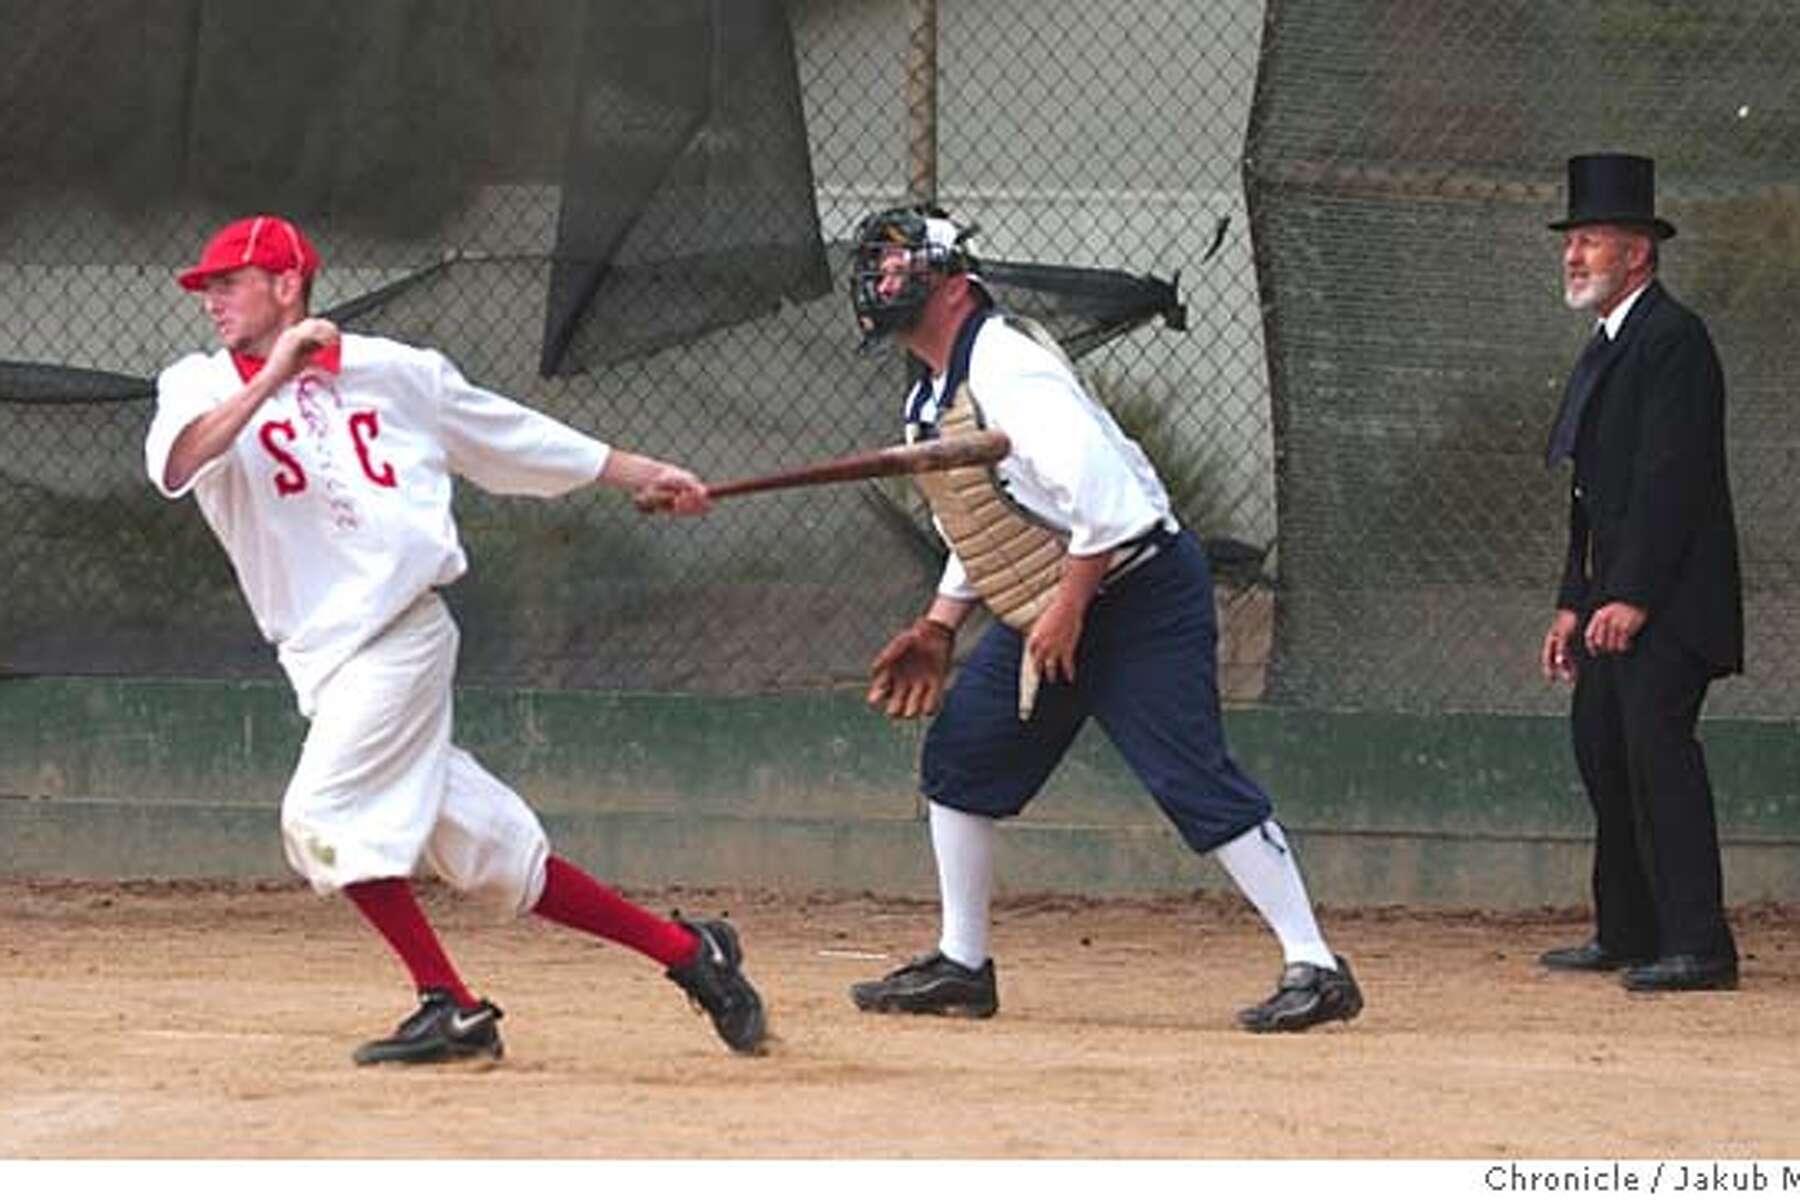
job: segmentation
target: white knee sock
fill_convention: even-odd
[[[939,951],[964,967],[979,968],[989,958],[989,918],[996,822],[992,819],[929,803],[930,828],[939,878],[942,921]]]
[[[1294,857],[1278,824],[1269,819],[1213,851],[1217,860],[1279,938],[1286,963],[1308,963],[1335,969],[1335,960],[1318,927]]]

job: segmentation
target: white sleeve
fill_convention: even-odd
[[[961,601],[977,601],[981,599],[980,594],[969,582],[966,569],[953,549],[949,553],[936,590],[939,595]]]
[[[948,554],[937,588],[938,594],[957,600],[976,601],[981,599],[979,591],[970,583],[965,566],[945,535],[941,522],[933,514],[932,523],[940,539],[948,549]]]
[[[1157,516],[1131,482],[1116,447],[1076,390],[1080,386],[1062,370],[1052,366],[1046,353],[1042,366],[1018,371],[1010,377],[975,394],[992,394],[993,401],[983,401],[988,413],[1010,438],[1013,446],[1006,465],[1026,475],[1038,496],[1049,504],[1051,521],[1069,531],[1068,553],[1084,557],[1108,551],[1138,534]]]
[[[434,351],[440,430],[451,470],[491,493],[553,497],[596,481],[606,462],[611,449],[605,444],[523,404],[470,384],[448,360]]]
[[[223,467],[226,455],[221,455],[204,464],[182,487],[171,491],[165,484],[169,456],[181,433],[195,420],[210,411],[225,397],[216,392],[216,373],[206,355],[192,354],[163,370],[157,379],[157,408],[145,441],[145,467],[150,481],[163,496],[174,500],[184,496],[201,481]]]

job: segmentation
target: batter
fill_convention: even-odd
[[[552,851],[540,821],[517,794],[451,741],[458,629],[436,589],[461,577],[468,565],[450,508],[455,475],[497,494],[552,497],[595,484],[656,497],[655,509],[692,515],[709,507],[702,481],[681,467],[608,445],[468,381],[444,355],[386,339],[348,334],[307,312],[320,257],[305,233],[285,218],[259,214],[220,229],[177,282],[200,297],[221,348],[184,357],[159,375],[157,410],[145,444],[148,478],[169,499],[192,495],[228,555],[261,634],[273,645],[310,727],[280,810],[286,860],[321,894],[343,893],[386,940],[411,974],[420,1004],[394,1031],[355,1050],[358,1065],[501,1057],[500,1008],[467,988],[418,904],[409,880],[423,869],[511,914],[530,913],[626,945],[661,964],[735,1052],[759,1053],[767,1031],[762,1000],[743,972],[740,937],[726,920],[665,920],[629,902]]]

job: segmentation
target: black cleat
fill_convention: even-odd
[[[468,1009],[460,1009],[450,992],[434,989],[420,992],[420,1008],[400,1023],[393,1035],[366,1043],[353,1052],[356,1065],[438,1063],[478,1058],[497,1060],[504,1055],[497,1025],[503,1014],[499,1008],[485,999]]]
[[[983,1019],[994,1016],[998,1009],[996,973],[991,957],[978,970],[965,967],[938,951],[909,963],[878,980],[854,984],[850,994],[857,1008],[873,1012],[925,1014]]]
[[[1306,963],[1289,964],[1284,970],[1275,994],[1261,1004],[1241,1010],[1237,1015],[1239,1023],[1246,1030],[1257,1033],[1299,1031],[1330,1020],[1349,1021],[1359,1014],[1363,1006],[1363,998],[1347,961],[1341,956],[1336,956],[1337,970]]]
[[[694,960],[682,966],[669,968],[666,976],[682,988],[695,1008],[707,1012],[719,1037],[736,1053],[751,1055],[763,1053],[767,1034],[765,1010],[760,996],[741,970],[743,955],[736,932],[725,919],[692,922],[676,919],[699,938],[700,946]]]

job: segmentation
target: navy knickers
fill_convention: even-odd
[[[924,742],[920,788],[930,800],[957,810],[999,818],[1015,815],[1037,794],[1090,714],[1094,717],[1192,849],[1205,854],[1271,817],[1268,795],[1234,762],[1224,742],[1216,680],[1217,634],[1210,574],[1199,542],[1186,531],[1165,542],[1156,555],[1098,594],[1089,608],[1078,650],[1075,683],[1044,681],[1030,722],[1017,719],[1017,692],[1023,636],[997,621],[982,637],[963,666]]]

